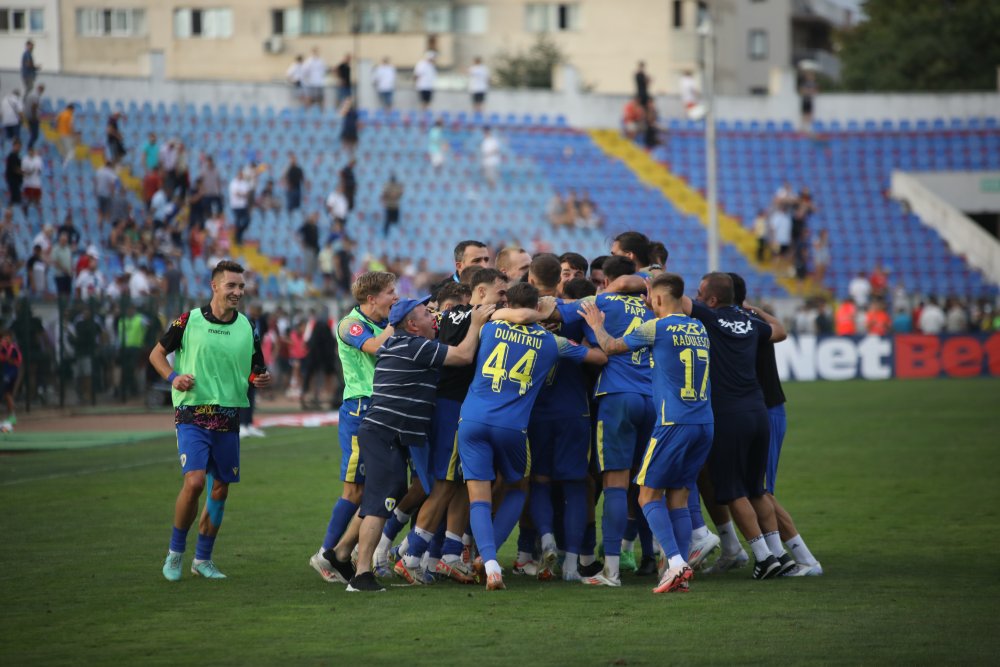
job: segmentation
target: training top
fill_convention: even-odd
[[[652,351],[652,377],[653,397],[659,425],[688,424],[708,424],[714,422],[710,399],[712,391],[709,374],[710,362],[710,341],[705,326],[699,321],[681,314],[672,314],[662,318],[648,321],[622,339],[631,351],[649,347]]]
[[[531,422],[590,416],[589,387],[581,361],[563,357],[545,378],[544,384],[535,402],[531,415]],[[562,321],[552,333],[574,343],[580,343],[584,336],[584,324],[582,320],[571,324]],[[557,299],[557,305],[563,305],[562,299]],[[585,357],[586,349],[581,348]]]
[[[372,396],[372,384],[375,366],[375,357],[362,351],[362,347],[366,341],[380,335],[387,326],[387,322],[376,323],[361,312],[360,307],[356,306],[340,322],[337,327],[338,337],[343,344],[338,344],[338,354],[343,369],[344,381],[344,400]]]
[[[764,398],[756,375],[756,357],[759,343],[770,339],[772,332],[770,325],[752,317],[740,307],[730,306],[712,309],[699,302],[693,302],[691,315],[705,324],[711,343],[711,355],[710,376],[712,388],[712,408],[715,415],[753,410],[764,409]]]
[[[438,341],[448,345],[459,345],[464,339],[470,329],[473,306],[469,305],[459,305],[441,314],[438,329]],[[450,366],[442,368],[438,384],[437,397],[459,402],[464,401],[476,369],[472,364],[464,366]]]
[[[575,345],[563,338],[558,338],[539,325],[517,325],[504,320],[496,320],[487,323],[480,332],[480,344],[475,364],[475,375],[461,410],[461,419],[510,429],[523,430],[527,428],[534,403],[547,375],[561,357],[582,359],[587,349]]]
[[[584,320],[579,313],[579,304],[585,300],[592,300],[605,315],[605,329],[613,339],[627,335],[654,317],[641,296],[624,294],[605,293],[573,303],[568,303],[558,307],[564,322],[571,323]],[[652,397],[652,378],[648,348],[641,348],[627,355],[610,355],[607,364],[602,368],[594,389],[594,397],[614,393],[636,393]],[[590,327],[585,325],[584,331],[588,341],[597,347],[597,339]]]
[[[184,392],[172,389],[176,424],[194,424],[210,430],[221,431],[237,430],[239,426],[239,408],[249,406],[247,394],[252,368],[265,366],[258,333],[244,314],[238,313],[232,321],[224,322],[213,316],[210,304],[183,314],[174,321],[159,342],[167,353],[175,352],[174,370],[178,375],[191,374],[195,379],[195,385],[191,390]]]

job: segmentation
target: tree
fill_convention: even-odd
[[[848,90],[899,91],[997,90],[997,67],[1000,62],[1000,39],[997,34],[1000,23],[1000,3],[995,0],[867,0],[862,7],[869,20],[839,33],[843,88]]]
[[[542,34],[527,51],[519,51],[515,53],[501,53],[496,59],[494,69],[497,82],[501,87],[520,88],[536,88],[551,89],[553,85],[553,71],[556,66],[565,62],[566,58],[560,48],[551,37]]]

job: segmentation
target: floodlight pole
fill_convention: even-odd
[[[720,262],[718,205],[716,147],[715,92],[714,80],[715,70],[715,36],[710,14],[706,13],[697,31],[703,37],[703,68],[704,90],[703,98],[706,110],[705,119],[706,189],[708,211],[707,268],[709,272],[719,271]]]

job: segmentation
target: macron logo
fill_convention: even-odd
[[[227,330],[211,328],[210,328],[206,330],[209,332],[207,333],[225,335],[230,335],[230,332]]]
[[[732,332],[738,335],[746,335],[753,331],[752,323],[749,321],[727,321],[720,318],[716,321],[721,328],[730,330]]]

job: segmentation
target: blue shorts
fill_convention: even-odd
[[[768,493],[773,495],[775,487],[778,464],[781,450],[787,427],[786,415],[784,403],[768,409],[768,414],[770,426],[770,438],[765,480],[765,486]]]
[[[490,481],[495,480],[497,470],[502,474],[504,481],[509,483],[518,482],[531,472],[531,458],[527,443],[527,436],[524,431],[493,426],[477,422],[462,420],[459,425],[458,434],[458,447],[465,479],[470,480]]]
[[[0,372],[0,385],[3,385],[0,389],[0,395],[5,395],[13,392],[19,372],[19,367],[11,364],[3,364],[2,369]]]
[[[590,445],[591,425],[590,418],[577,416],[564,419],[545,420],[532,422],[528,429],[528,441],[531,454],[532,474],[561,481],[580,480],[587,478],[590,459]]]
[[[365,466],[360,451],[357,434],[370,403],[370,398],[366,397],[346,399],[339,409],[339,418],[338,435],[341,451],[341,466],[340,477],[341,481],[363,485],[365,481]]]
[[[419,480],[426,494],[430,494],[435,480],[431,470],[430,452],[430,447],[425,444],[424,446],[413,446],[409,447],[409,456],[413,471]]]
[[[368,464],[368,477],[362,495],[359,511],[360,517],[373,516],[384,518],[390,517],[397,504],[407,491],[407,464],[408,448],[401,444],[399,436],[396,432],[370,422],[365,422],[359,429],[357,437]]]
[[[635,393],[615,393],[601,396],[598,404],[596,433],[598,462],[600,472],[619,470],[631,470],[637,462],[637,454],[641,453],[651,436],[656,417],[651,397]]]
[[[435,480],[455,481],[461,479],[461,469],[459,464],[457,434],[462,402],[438,397],[432,423],[429,445],[429,462],[430,472]]]
[[[235,431],[229,432],[212,431],[193,424],[176,424],[176,431],[178,452],[182,469],[185,474],[189,472],[203,470],[219,481],[229,484],[240,482],[240,448],[239,433]]]
[[[712,444],[714,429],[714,424],[674,424],[676,425],[657,425],[645,450],[640,468],[635,480],[637,484],[654,489],[678,489],[693,486],[708,456]]]
[[[708,458],[709,472],[713,483],[716,502],[721,505],[742,497],[753,498],[764,495],[764,480],[768,456],[770,432],[767,410],[762,406],[760,410],[715,414],[715,428],[712,447]]]

